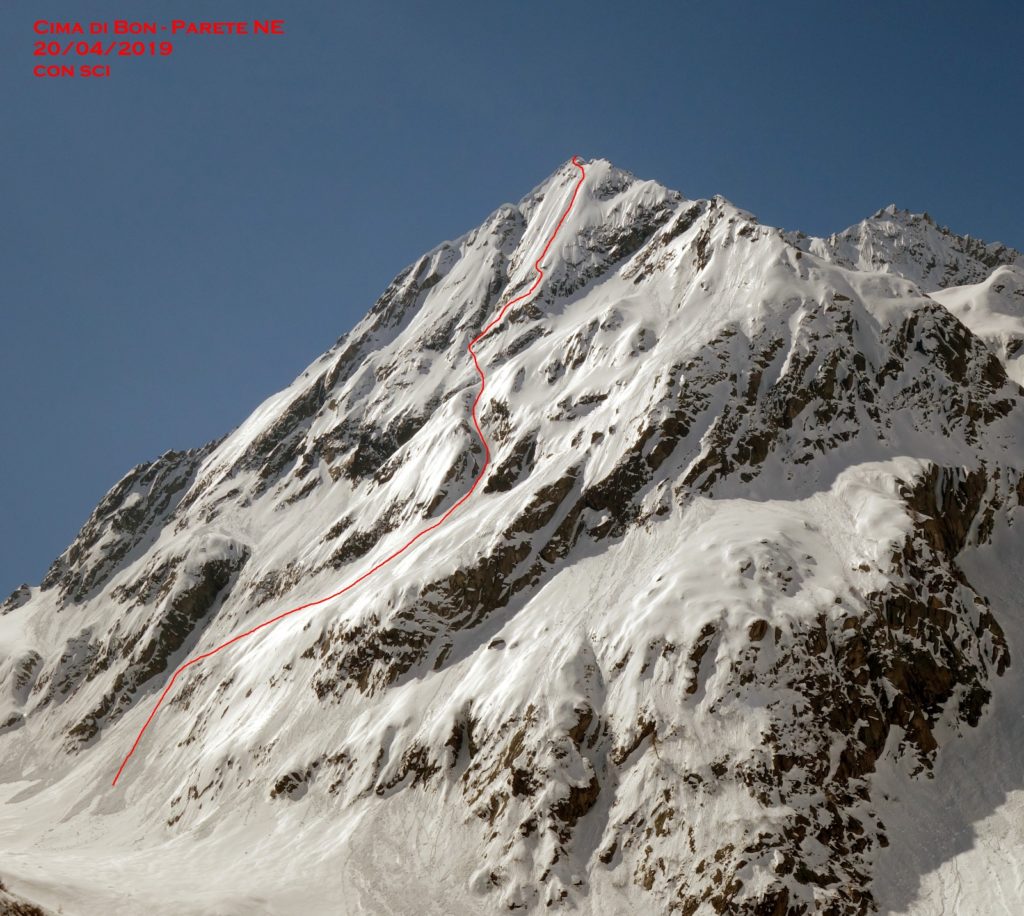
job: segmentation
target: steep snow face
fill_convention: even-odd
[[[931,293],[931,297],[939,302],[983,340],[1002,362],[1009,376],[1019,384],[1024,385],[1024,268],[1019,262],[1011,266],[999,266],[984,280],[978,283],[952,287]]]
[[[1003,364],[1010,344],[972,319],[1013,299],[1014,253],[983,291],[924,294],[930,253],[904,241],[884,252],[870,228],[848,243],[799,239],[765,226],[720,198],[697,202],[596,160],[546,262],[543,286],[476,347],[488,378],[480,416],[493,456],[480,490],[441,527],[344,597],[293,615],[185,671],[114,789],[109,783],[174,668],[282,611],[339,590],[442,516],[478,476],[484,456],[468,415],[479,384],[465,347],[503,304],[530,286],[533,263],[565,208],[577,172],[569,162],[517,204],[500,207],[477,229],[426,254],[398,276],[356,328],[219,443],[136,468],[111,491],[38,588],[21,589],[0,607],[0,765],[8,801],[0,810],[5,878],[21,893],[83,912],[465,912],[576,907],[588,912],[871,912],[895,892],[888,861],[912,862],[900,845],[914,833],[890,786],[922,784],[964,733],[984,733],[992,698],[1015,653],[1001,618],[1021,612],[985,557],[1019,542],[1024,405]],[[942,275],[963,284],[982,255],[934,230],[961,266]],[[901,903],[913,896],[913,876],[900,885]]]

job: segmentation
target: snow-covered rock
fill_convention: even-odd
[[[893,787],[925,801],[949,748],[982,739],[1015,652],[1021,606],[992,553],[1020,551],[1024,418],[1019,366],[1021,259],[1015,251],[965,238],[892,208],[826,241],[768,228],[722,199],[695,201],[598,160],[589,163],[578,201],[546,259],[544,284],[476,347],[488,379],[480,415],[493,455],[481,488],[441,526],[353,591],[283,619],[183,672],[115,787],[110,782],[175,667],[275,615],[340,590],[445,514],[480,472],[484,455],[468,416],[479,383],[465,346],[507,300],[529,288],[535,260],[564,210],[578,171],[568,162],[526,197],[406,268],[352,331],[218,443],[139,466],[113,488],[38,588],[19,589],[0,612],[0,771],[3,781],[1,876],[29,897],[84,913],[456,913],[573,908],[592,913],[870,913],[929,886],[926,871],[894,881],[891,862],[919,862],[903,846],[920,840]]]

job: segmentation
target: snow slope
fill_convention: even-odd
[[[931,293],[932,298],[941,303],[975,334],[982,339],[1004,364],[1010,378],[1019,384],[1024,384],[1024,270],[1024,266],[998,266],[985,280],[974,284],[967,284]]]
[[[1016,596],[1024,409],[1013,347],[1019,255],[939,230],[928,219],[888,211],[827,241],[768,228],[721,198],[697,202],[596,160],[546,265],[543,287],[477,347],[488,381],[480,417],[494,456],[481,490],[440,529],[344,598],[292,616],[183,673],[115,788],[109,783],[170,674],[181,662],[286,609],[336,591],[446,511],[476,477],[483,457],[468,417],[478,381],[464,348],[495,312],[532,282],[532,264],[565,207],[577,171],[568,162],[528,195],[404,269],[357,326],[221,441],[136,467],[113,488],[39,586],[18,591],[0,609],[0,839],[0,876],[19,894],[71,913],[458,913],[575,908],[583,912],[802,913],[933,912],[937,901],[982,907],[985,870],[998,872],[1003,901],[1020,904],[1010,849],[1022,846],[1007,805],[1019,805],[1011,760],[1021,608]],[[930,828],[974,830],[975,841],[929,842],[923,817],[936,803],[960,802]],[[965,792],[972,759],[1000,769]]]

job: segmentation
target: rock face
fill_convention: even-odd
[[[891,208],[831,239],[810,239],[763,226],[721,198],[697,202],[596,160],[546,266],[544,285],[477,347],[488,381],[480,417],[493,455],[481,488],[444,524],[383,571],[339,599],[294,615],[185,671],[114,790],[109,781],[176,666],[290,608],[338,591],[440,517],[466,490],[485,460],[468,415],[477,380],[464,348],[504,301],[522,292],[576,176],[568,163],[518,204],[501,207],[479,228],[430,252],[398,276],[358,326],[222,441],[137,467],[110,492],[38,588],[20,588],[2,607],[0,763],[27,826],[4,828],[6,845],[45,856],[68,887],[88,885],[96,913],[112,902],[119,879],[101,863],[129,848],[144,873],[155,862],[212,876],[202,899],[149,878],[130,888],[140,906],[167,912],[336,912],[341,898],[355,911],[529,911],[868,914],[886,906],[871,884],[878,864],[900,844],[887,786],[894,778],[928,781],[945,746],[984,726],[993,695],[1019,650],[1007,638],[993,583],[970,578],[963,560],[1019,538],[1024,482],[1024,395],[1015,378],[1017,252],[962,237]],[[995,302],[1005,319],[997,331],[972,320]],[[303,859],[302,881],[279,860],[283,844]],[[85,830],[79,859],[61,858],[61,843]]]

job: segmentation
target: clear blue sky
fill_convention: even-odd
[[[4,0],[0,13],[0,302],[3,348],[0,378],[0,592],[39,578],[108,488],[131,466],[171,448],[195,446],[227,432],[353,325],[396,272],[426,249],[474,226],[503,201],[516,200],[572,154],[601,157],[695,197],[720,193],[770,223],[818,234],[840,229],[888,203],[923,211],[959,231],[1024,247],[1023,16],[1017,3],[564,2],[428,3],[255,0]],[[110,80],[33,79],[32,21],[125,18],[287,19],[284,39],[183,39],[170,59],[114,61]]]

